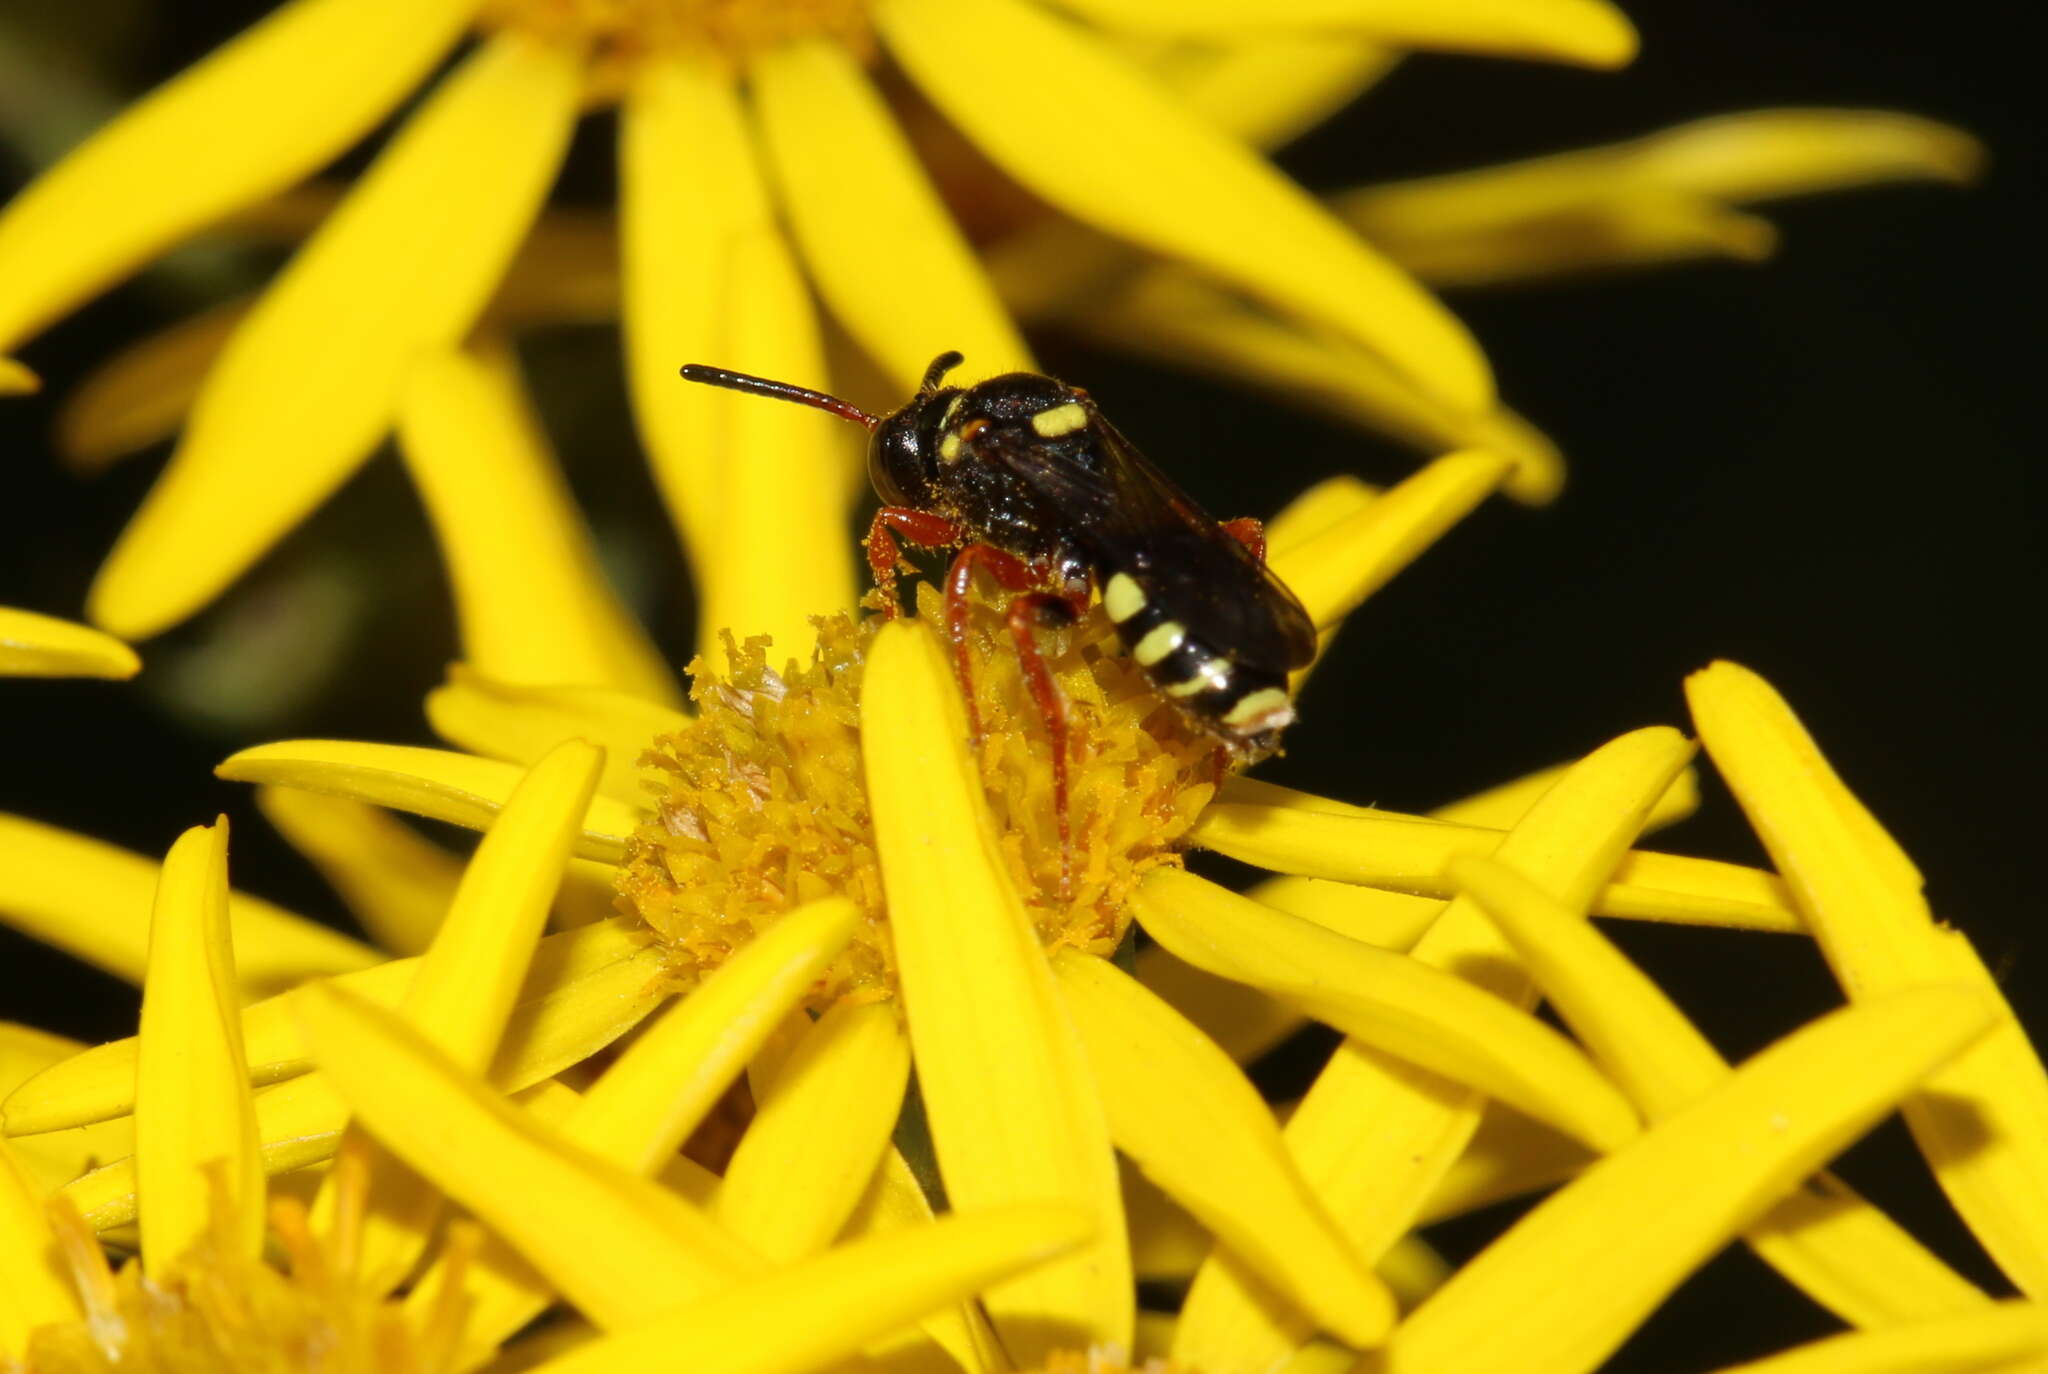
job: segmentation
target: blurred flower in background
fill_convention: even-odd
[[[1384,76],[1401,51],[1431,48],[1613,67],[1633,55],[1633,30],[1600,0],[1545,4],[1195,6],[1095,0],[1058,12],[1021,0],[820,5],[298,1],[121,115],[24,192],[0,219],[1,351],[182,238],[205,229],[310,236],[259,301],[208,316],[132,358],[82,396],[66,427],[72,449],[92,460],[185,423],[172,463],[103,570],[90,602],[95,621],[129,637],[157,632],[203,606],[334,489],[395,428],[433,508],[441,458],[411,453],[415,364],[485,329],[619,312],[637,425],[705,601],[700,646],[728,627],[804,644],[803,614],[852,601],[850,562],[778,597],[784,574],[754,528],[772,503],[785,545],[838,548],[859,482],[847,439],[811,417],[679,388],[677,362],[696,359],[817,384],[835,369],[854,393],[902,394],[939,348],[958,347],[982,376],[1031,362],[1014,320],[1067,324],[1098,340],[1279,389],[1434,451],[1481,445],[1517,461],[1513,494],[1547,500],[1562,478],[1552,443],[1498,404],[1478,347],[1410,275],[1462,284],[1716,252],[1751,257],[1768,249],[1769,229],[1729,203],[1882,178],[1967,175],[1976,153],[1967,137],[1922,121],[1853,111],[1733,117],[1609,149],[1354,193],[1320,206],[1259,159]],[[577,115],[595,105],[618,108],[619,215],[546,218],[541,208]],[[353,187],[269,200],[375,127],[472,28],[482,41],[424,98]],[[834,363],[819,303],[854,345]]]

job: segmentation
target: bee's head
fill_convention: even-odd
[[[951,350],[938,356],[927,369],[917,392],[902,408],[879,418],[829,394],[696,363],[682,368],[682,375],[689,380],[808,405],[864,425],[871,435],[867,464],[871,483],[884,504],[927,509],[940,466],[959,457],[963,445],[979,429],[991,426],[1029,425],[1039,441],[1058,438],[1087,424],[1086,393],[1035,373],[1008,373],[965,388],[942,386],[943,376],[964,361],[960,353]]]
[[[885,506],[927,507],[940,459],[940,447],[950,414],[964,394],[959,388],[941,386],[944,375],[964,361],[959,351],[949,351],[932,360],[913,399],[872,426],[867,466],[872,486]]]

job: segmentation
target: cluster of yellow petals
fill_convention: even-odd
[[[792,907],[834,894],[850,898],[864,917],[859,935],[817,988],[812,1005],[820,1011],[848,993],[884,998],[895,991],[895,970],[860,744],[862,665],[878,623],[823,617],[810,664],[773,671],[763,639],[730,646],[726,674],[692,664],[694,719],[656,742],[642,758],[655,794],[649,819],[632,834],[617,882],[624,907],[643,918],[676,958],[676,972],[687,987]],[[1224,752],[1166,704],[1120,647],[1100,607],[1070,629],[1040,635],[1047,663],[1067,705],[1071,848],[1062,851],[1046,728],[1003,624],[1003,609],[975,590],[969,640],[974,698],[983,730],[977,764],[1000,837],[1000,852],[1047,950],[1069,947],[1107,956],[1122,940],[1130,922],[1129,896],[1147,871],[1172,863],[1224,771]],[[920,584],[920,617],[936,629],[942,622],[941,596],[928,584]]]

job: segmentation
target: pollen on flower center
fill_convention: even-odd
[[[828,972],[812,1002],[822,1008],[847,993],[893,996],[894,970],[861,756],[860,701],[863,659],[877,623],[838,616],[822,619],[811,664],[780,675],[767,666],[764,640],[751,640],[731,654],[734,670],[722,678],[692,664],[698,716],[688,727],[657,740],[642,758],[655,795],[650,818],[632,837],[618,883],[623,905],[639,914],[673,953],[678,976],[692,983],[794,905],[837,893],[851,898],[866,917],[864,932]],[[1026,689],[999,610],[976,592],[972,633],[974,689],[984,734],[978,762],[1005,860],[1047,947],[1070,946],[1107,955],[1129,927],[1125,897],[1145,871],[1178,861],[1178,849],[1221,775],[1219,746],[1191,730],[1120,651],[1111,624],[1098,609],[1070,630],[1041,633],[1041,645],[1068,704],[1071,849],[1071,900],[1059,901],[1062,858],[1045,726]],[[919,614],[936,628],[943,622],[937,591],[919,586]]]
[[[590,50],[599,68],[650,52],[691,51],[738,60],[753,52],[799,38],[822,37],[845,43],[864,55],[872,48],[866,0],[486,0],[479,22],[487,27],[521,30],[554,42],[572,43]]]
[[[49,1374],[216,1374],[224,1370],[305,1374],[378,1370],[391,1374],[448,1374],[471,1365],[477,1352],[463,1348],[459,1338],[463,1318],[461,1276],[481,1242],[481,1231],[464,1222],[450,1232],[448,1281],[415,1313],[405,1301],[361,1286],[344,1260],[345,1247],[315,1234],[300,1200],[289,1196],[272,1199],[271,1227],[289,1268],[241,1253],[224,1213],[217,1213],[214,1227],[165,1274],[145,1275],[140,1261],[112,1270],[97,1236],[73,1207],[52,1207],[52,1219],[86,1317],[34,1329],[19,1365],[0,1357],[0,1369]]]

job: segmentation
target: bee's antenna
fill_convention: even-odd
[[[935,391],[946,373],[961,365],[965,356],[957,350],[949,350],[937,356],[928,367],[922,379],[919,390],[921,395]]]
[[[872,432],[880,422],[878,418],[845,401],[828,394],[786,383],[701,364],[691,364],[681,367],[681,376],[687,380],[751,394],[790,401],[819,409],[862,425]]]

